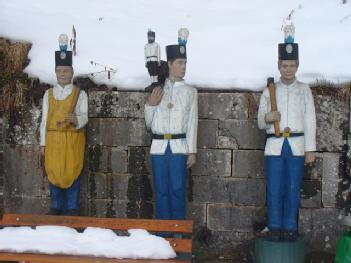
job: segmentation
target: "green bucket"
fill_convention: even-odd
[[[351,261],[351,233],[344,233],[341,237],[338,242],[335,260],[335,263],[350,263]]]
[[[299,237],[296,241],[292,242],[275,242],[266,240],[262,238],[255,241],[255,255],[256,263],[304,263],[305,257],[305,242],[303,237]]]

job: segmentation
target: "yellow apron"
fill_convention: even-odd
[[[45,152],[45,167],[49,182],[58,187],[66,189],[70,187],[80,174],[83,167],[85,146],[85,137],[84,128],[77,130],[73,125],[65,125],[64,120],[73,106],[75,96],[79,96],[80,88],[74,87],[71,94],[64,100],[56,100],[53,95],[53,89],[50,89],[48,93],[48,101],[49,103],[47,123],[46,143]]]

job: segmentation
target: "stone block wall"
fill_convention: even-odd
[[[257,110],[260,94],[249,92],[211,92],[201,91],[199,95],[199,126],[197,164],[189,171],[188,190],[188,218],[195,220],[195,254],[197,258],[252,258],[252,246],[255,235],[265,228],[267,221],[265,202],[265,187],[263,150],[265,137],[264,132],[257,129]],[[148,93],[141,92],[117,91],[93,91],[89,92],[89,123],[86,130],[87,134],[86,161],[82,177],[81,211],[83,215],[107,217],[152,218],[154,214],[154,199],[149,150],[150,142],[150,134],[144,123],[144,103]],[[319,94],[314,88],[318,127],[317,138],[318,151],[316,164],[312,167],[306,167],[306,174],[301,191],[302,197],[299,225],[300,231],[306,233],[309,251],[333,251],[338,237],[342,229],[340,220],[345,212],[347,192],[342,185],[349,185],[348,178],[344,179],[340,169],[342,161],[343,127],[348,124],[349,108],[347,103],[336,96]],[[29,119],[34,128],[29,132],[11,133],[7,139],[12,144],[5,144],[4,172],[6,176],[5,185],[5,211],[13,212],[45,213],[49,206],[49,193],[44,170],[37,149],[40,112],[39,107],[30,109],[33,113]]]

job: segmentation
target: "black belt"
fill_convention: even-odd
[[[152,139],[181,139],[186,138],[186,134],[184,133],[182,134],[152,134]]]
[[[157,58],[157,56],[149,56],[146,58],[152,58],[153,57]]]
[[[269,138],[274,137],[278,138],[282,137],[286,138],[291,137],[297,137],[304,136],[304,133],[281,133],[279,134],[281,135],[277,136],[274,134],[266,134],[266,137]]]

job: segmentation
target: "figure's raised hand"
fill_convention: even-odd
[[[161,102],[164,92],[161,88],[162,87],[155,87],[152,92],[149,96],[147,102],[148,105],[153,106],[157,106]]]
[[[280,112],[276,111],[274,111],[267,113],[265,116],[265,122],[268,123],[279,122],[281,118],[281,116]]]

